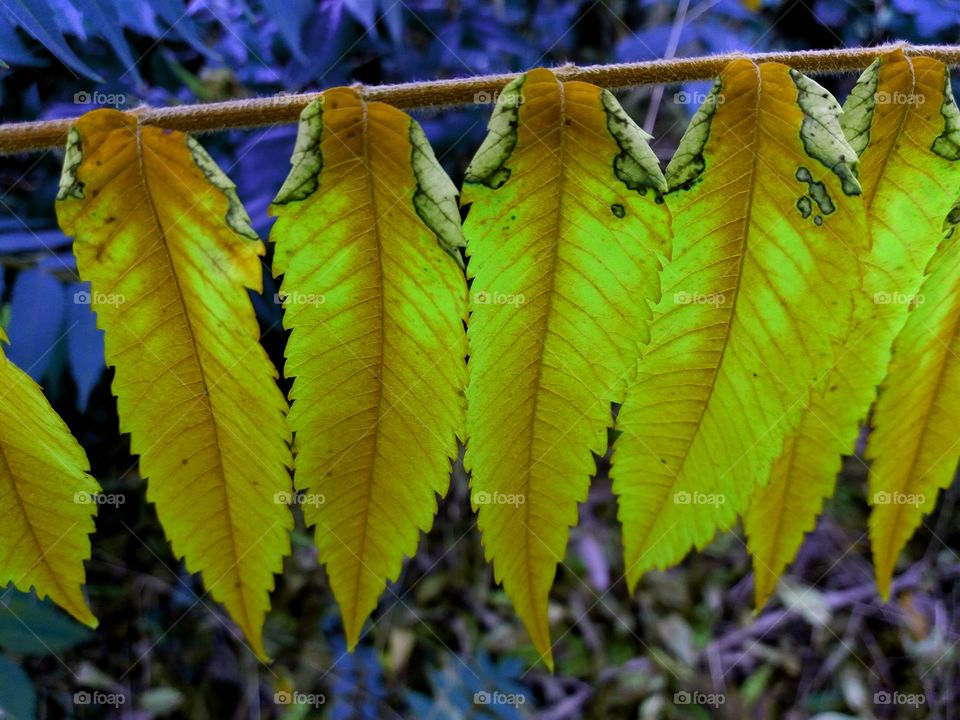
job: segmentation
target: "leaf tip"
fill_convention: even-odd
[[[78,603],[71,603],[67,608],[72,616],[78,621],[90,629],[96,629],[99,625],[99,620],[93,613],[87,603],[81,598]]]
[[[884,603],[888,603],[890,600],[892,581],[893,567],[895,560],[890,558],[883,554],[877,554],[874,558],[876,581],[878,591],[881,598]]]
[[[347,651],[352,654],[358,645],[363,624],[362,620],[359,622],[354,618],[348,619],[345,615],[344,620],[344,633],[346,641]]]
[[[247,635],[248,644],[250,649],[255,655],[260,662],[268,665],[272,663],[272,659],[266,651],[260,633],[255,636]]]
[[[551,674],[553,674],[555,669],[553,656],[552,653],[552,648],[547,648],[546,652],[541,654],[541,658]]]
[[[757,562],[755,559],[754,566],[754,613],[757,614],[766,606],[772,594],[776,584],[777,578],[773,574],[762,569],[757,569]]]
[[[554,670],[553,645],[550,633],[548,619],[545,613],[538,613],[532,617],[524,613],[520,614],[529,635],[532,643],[541,660],[552,674]]]

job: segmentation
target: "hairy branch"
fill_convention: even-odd
[[[920,46],[898,43],[873,47],[743,54],[739,53],[632,63],[586,66],[567,65],[553,69],[562,80],[581,80],[612,89],[651,84],[666,84],[714,78],[731,59],[746,58],[758,62],[777,61],[808,74],[840,73],[863,69],[879,56],[898,47],[909,55],[920,55],[937,59],[949,66],[960,66],[960,46]],[[259,98],[157,108],[143,107],[133,110],[144,123],[195,133],[240,128],[247,128],[295,122],[302,110],[319,93],[301,93]],[[384,102],[405,109],[476,104],[484,102],[517,75],[509,73],[462,78],[375,86],[356,86],[368,100]],[[68,130],[75,118],[0,125],[0,155],[38,151],[63,145]]]

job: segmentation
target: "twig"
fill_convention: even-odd
[[[864,68],[877,57],[896,48],[907,54],[935,58],[950,66],[960,66],[960,46],[920,46],[898,43],[872,47],[745,54],[739,53],[634,63],[584,66],[568,65],[553,69],[562,80],[579,80],[614,89],[650,84],[667,84],[714,78],[730,60],[744,58],[759,62],[780,62],[805,73],[820,74],[848,72]],[[154,108],[145,106],[133,110],[144,124],[157,125],[169,129],[197,133],[295,122],[302,110],[319,93],[302,93],[221,102]],[[512,73],[377,86],[355,86],[368,101],[381,101],[403,109],[479,104],[485,102],[517,75]],[[30,152],[62,146],[69,128],[76,118],[0,124],[0,155]]]
[[[782,608],[764,613],[748,626],[737,629],[711,643],[707,648],[719,653],[735,648],[757,636],[764,636],[785,621],[792,619],[800,613],[799,608]],[[833,613],[875,597],[877,592],[873,580],[866,583],[839,590],[822,593],[822,601]],[[901,575],[894,579],[891,585],[891,596],[895,596],[900,590],[913,587],[918,584],[927,568],[919,564],[915,564]],[[937,577],[942,580],[960,575],[960,563],[946,571],[941,571]]]

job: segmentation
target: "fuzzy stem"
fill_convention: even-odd
[[[586,81],[606,88],[615,89],[650,84],[667,84],[714,78],[730,60],[745,58],[758,62],[780,62],[806,74],[842,73],[863,69],[881,55],[898,48],[908,55],[934,58],[949,66],[960,66],[960,46],[914,46],[904,42],[873,47],[743,54],[739,53],[632,63],[585,66],[566,65],[552,69],[560,79]],[[246,128],[296,122],[302,109],[319,93],[303,93],[220,102],[153,108],[146,106],[133,110],[144,124],[158,125],[168,129],[197,133],[238,128]],[[354,85],[367,101],[379,101],[404,109],[451,106],[483,103],[517,75],[512,73],[376,86]],[[30,152],[63,146],[69,127],[77,118],[0,125],[0,155]]]

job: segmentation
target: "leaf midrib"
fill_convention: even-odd
[[[711,406],[711,402],[730,342],[740,297],[743,272],[748,252],[748,239],[756,184],[757,166],[757,155],[754,151],[752,155],[752,169],[747,195],[747,204],[744,216],[741,246],[742,250],[739,259],[736,283],[736,290],[730,312],[730,321],[726,329],[722,348],[712,376],[708,393],[694,424],[695,430],[690,436],[673,477],[668,486],[659,507],[662,509],[666,504],[666,499],[681,480],[685,466],[693,446],[700,434],[707,409]],[[647,547],[651,536],[663,517],[662,512],[654,521],[646,524],[646,530],[636,539],[635,552],[638,558],[628,565],[633,572],[651,548]],[[756,64],[752,64],[757,80],[757,94],[751,144],[743,147],[757,146],[759,138],[759,122],[761,97],[763,86],[761,73]],[[729,138],[734,136],[728,132]],[[690,506],[693,511],[696,506]]]
[[[137,122],[136,133],[138,169],[145,197],[156,226],[176,291],[177,298],[186,324],[193,354],[198,368],[205,401],[202,405],[212,424],[217,462],[220,471],[218,475],[223,480],[219,484],[224,498],[232,562],[227,572],[232,574],[239,575],[237,568],[242,559],[237,546],[236,523],[234,519],[232,499],[227,489],[227,474],[223,459],[223,452],[219,426],[213,410],[206,370],[203,364],[192,321],[174,261],[167,242],[167,234],[165,230],[151,192],[149,182],[149,175],[146,171],[145,151],[146,147],[142,139],[142,126]],[[256,623],[251,615],[246,595],[246,586],[241,579],[237,586],[244,619],[248,628],[256,628]],[[212,579],[208,577],[208,586],[211,593],[223,577]]]
[[[904,104],[903,109],[899,114],[895,129],[890,131],[889,136],[892,136],[888,151],[884,153],[875,176],[881,181],[873,184],[871,188],[865,190],[864,202],[869,216],[873,202],[879,192],[879,188],[886,176],[885,171],[893,155],[900,153],[900,139],[904,132],[907,116],[913,112],[911,104]],[[915,93],[917,84],[915,70],[912,62],[908,56],[903,57],[908,69],[911,82],[911,93]],[[873,142],[869,142],[864,154],[875,146]],[[879,75],[883,68],[883,60],[878,71],[878,89],[880,80]],[[871,246],[872,244],[872,230],[871,232]]]
[[[26,503],[20,492],[19,486],[16,480],[17,476],[8,460],[4,442],[0,442],[0,463],[8,470],[11,480],[11,485],[34,543],[39,552],[39,557],[22,577],[17,580],[11,579],[16,587],[29,574],[38,563],[42,563],[47,570],[49,576],[53,578],[54,583],[61,593],[61,597],[65,603],[73,597],[72,593],[62,584],[60,575],[51,566],[48,560],[48,554],[56,544],[47,549],[41,542],[37,534]],[[64,538],[78,523],[74,522],[69,529],[62,534]],[[11,362],[6,359],[0,359],[0,362]]]
[[[932,468],[927,469],[924,473],[915,479],[913,477],[919,461],[927,431],[933,415],[932,408],[939,391],[945,381],[946,370],[952,356],[950,348],[960,335],[960,313],[954,312],[948,342],[940,341],[944,346],[942,353],[943,360],[936,372],[936,378],[932,385],[928,400],[922,404],[927,409],[923,414],[920,428],[916,435],[917,441],[913,446],[910,462],[906,472],[897,475],[905,480],[898,485],[904,492],[914,488],[930,474]],[[892,520],[890,524],[892,531],[883,534],[884,541],[882,544],[887,562],[897,563],[893,553],[895,531],[900,528],[900,518],[907,507],[893,502],[888,507],[892,508]],[[940,483],[935,483],[938,489]]]
[[[712,377],[706,399],[695,422],[695,430],[691,435],[670,487],[674,488],[681,477],[692,448],[702,429],[704,417],[711,403],[730,342],[733,335],[733,327],[737,319],[737,310],[742,292],[742,281],[744,269],[749,252],[749,241],[752,213],[758,169],[758,154],[754,151],[759,143],[760,110],[763,87],[762,75],[757,65],[752,64],[757,78],[757,86],[755,114],[751,144],[745,145],[745,149],[753,148],[749,186],[747,190],[747,202],[742,225],[741,249],[735,286],[736,290],[730,312],[730,321],[726,328],[723,344]],[[652,530],[652,524],[644,538],[644,543]]]
[[[531,508],[533,504],[531,496],[534,443],[541,390],[544,359],[556,284],[556,269],[561,241],[561,227],[563,216],[563,201],[567,179],[564,162],[566,150],[564,123],[566,116],[566,101],[563,83],[556,80],[559,96],[559,147],[557,153],[559,172],[555,229],[555,251],[551,257],[548,290],[546,294],[546,307],[543,314],[543,340],[537,366],[534,395],[530,415],[530,429],[524,487],[526,492],[524,507],[524,525],[527,541],[524,545],[524,564],[526,572],[527,586],[530,591],[534,588],[535,568],[530,548],[534,540],[543,542],[532,529],[530,523]],[[527,595],[531,610],[535,610],[532,593]],[[540,625],[541,618],[533,618]]]
[[[377,248],[376,252],[378,279],[380,286],[380,310],[379,355],[376,388],[376,398],[377,418],[374,426],[370,480],[366,485],[363,514],[362,532],[358,550],[355,556],[360,566],[355,573],[351,612],[351,624],[358,634],[361,628],[356,626],[361,619],[360,599],[361,595],[361,580],[363,573],[369,569],[364,561],[369,535],[373,489],[377,476],[378,442],[381,432],[380,424],[383,416],[383,385],[385,314],[386,310],[384,298],[385,285],[383,273],[382,238],[374,186],[375,178],[370,163],[368,106],[366,100],[360,97],[361,121],[361,132],[363,152],[362,162],[367,179],[367,188],[373,223],[373,233]]]

